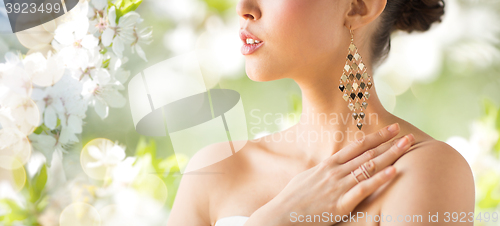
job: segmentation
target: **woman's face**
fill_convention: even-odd
[[[267,81],[285,78],[290,78],[297,80],[309,77],[322,76],[341,73],[332,70],[344,65],[335,65],[335,62],[341,62],[345,57],[350,38],[349,31],[344,25],[344,16],[348,6],[345,1],[331,0],[240,0],[237,6],[237,11],[240,17],[240,29],[246,29],[265,43],[256,51],[246,56],[246,73],[253,81]]]

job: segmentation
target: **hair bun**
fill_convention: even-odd
[[[393,28],[396,30],[401,30],[409,32],[409,33],[415,30],[420,31],[424,31],[428,30],[433,23],[437,21],[441,22],[441,18],[444,13],[444,0],[405,0],[400,8],[400,16],[396,20]]]

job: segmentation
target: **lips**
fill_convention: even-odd
[[[241,30],[240,33],[240,39],[242,40],[243,44],[243,45],[241,48],[241,52],[243,55],[247,55],[251,54],[261,47],[264,43],[263,41],[256,36],[246,30]],[[247,44],[246,40],[248,39],[253,39],[254,41],[254,44]],[[259,42],[260,43],[256,43],[255,41]]]
[[[246,44],[246,40],[248,39],[252,39],[257,41],[264,42],[256,36],[249,32],[249,31],[242,29],[244,30],[240,30],[240,39],[244,42],[242,43]]]

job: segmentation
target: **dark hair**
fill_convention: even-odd
[[[410,33],[414,31],[427,31],[434,22],[441,22],[441,17],[444,13],[444,0],[387,0],[386,7],[381,15],[381,19],[379,26],[372,39],[372,63],[376,65],[386,58],[390,49],[390,39],[391,35],[394,31],[401,30]]]

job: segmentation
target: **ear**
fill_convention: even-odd
[[[377,18],[384,10],[388,0],[350,0],[350,5],[347,12],[345,16],[345,25],[348,29],[350,26],[352,30],[354,30],[367,24],[368,24]]]

